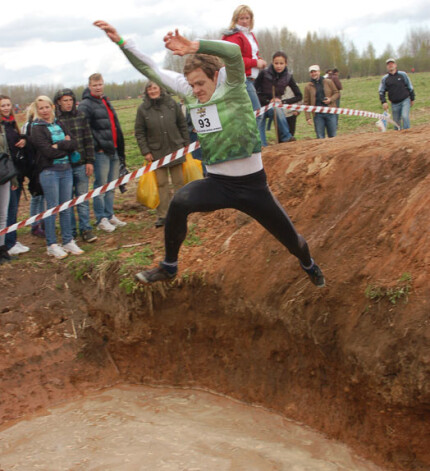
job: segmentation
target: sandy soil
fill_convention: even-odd
[[[0,419],[3,424],[102,387],[123,383],[193,386],[216,391],[252,403],[261,404],[349,444],[363,456],[392,470],[430,470],[430,322],[429,318],[430,282],[430,153],[428,143],[430,127],[422,126],[407,131],[353,135],[322,141],[313,140],[277,145],[264,150],[263,156],[271,188],[311,247],[312,254],[327,276],[327,288],[318,290],[307,280],[294,258],[253,220],[230,209],[189,218],[202,244],[181,249],[180,275],[175,283],[159,284],[127,296],[120,286],[120,262],[107,263],[77,281],[72,275],[72,261],[49,261],[42,243],[25,232],[19,238],[32,249],[17,262],[0,267],[1,300],[0,315]],[[118,205],[122,217],[132,224],[110,235],[102,234],[96,244],[107,252],[130,244],[145,243],[134,250],[150,246],[158,260],[162,250],[162,233],[151,226],[156,218],[136,204],[131,187]]]

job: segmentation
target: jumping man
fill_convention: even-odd
[[[124,41],[113,26],[103,21],[95,21],[95,25],[105,31],[109,38],[119,46],[133,66],[152,81],[157,83],[183,99],[189,110],[203,150],[203,157],[208,173],[207,178],[189,183],[177,192],[170,203],[165,224],[165,258],[157,267],[140,272],[136,275],[139,280],[147,283],[172,279],[177,275],[179,250],[186,236],[188,215],[194,212],[206,212],[227,208],[237,209],[253,217],[285,246],[297,258],[312,282],[319,287],[325,286],[324,276],[311,257],[306,241],[296,230],[285,211],[269,190],[261,156],[261,143],[251,103],[245,87],[244,66],[239,46],[228,42],[209,40],[190,41],[177,32],[169,32],[164,38],[165,46],[176,55],[189,55],[184,66],[184,75],[171,71],[160,69],[151,58],[137,50],[132,41]],[[223,60],[226,67],[222,67],[218,57]]]

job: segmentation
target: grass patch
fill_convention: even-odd
[[[184,242],[185,247],[186,246],[198,246],[202,245],[203,242],[201,238],[196,234],[197,224],[193,223],[189,225],[188,230],[187,236]]]
[[[85,278],[97,278],[103,276],[111,267],[115,266],[119,276],[119,285],[128,295],[138,291],[141,285],[134,278],[135,272],[144,267],[152,264],[153,256],[153,250],[149,247],[145,247],[138,250],[135,248],[125,248],[109,251],[96,251],[90,254],[86,257],[73,260],[69,265],[71,271],[73,276],[76,280],[82,280]]]
[[[394,305],[399,301],[403,299],[405,304],[409,301],[408,300],[412,285],[412,277],[410,273],[405,272],[401,276],[397,281],[397,284],[393,287],[385,287],[378,285],[370,284],[366,287],[365,294],[366,298],[375,302],[379,302],[384,299],[388,299],[389,302]]]

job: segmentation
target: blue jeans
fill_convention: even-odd
[[[336,101],[336,107],[339,108],[340,106],[340,99],[339,97]],[[338,127],[339,115],[339,114],[334,115],[336,116],[336,123]]]
[[[73,176],[71,167],[62,170],[53,170],[49,169],[43,170],[40,174],[40,181],[44,194],[48,209],[70,200],[72,197]],[[72,235],[70,221],[70,208],[60,212],[60,224],[62,240],[63,245],[69,243],[72,239]],[[57,242],[55,224],[56,214],[44,219],[45,223],[45,229],[46,241],[48,246]]]
[[[327,129],[327,134],[329,138],[336,136],[337,124],[336,119],[336,115],[327,113],[315,113],[313,118],[314,122],[315,131],[318,139],[325,139],[325,132]]]
[[[288,141],[292,136],[289,127],[285,114],[282,108],[275,108],[276,112],[278,132],[279,134],[279,141],[284,142]],[[267,142],[265,129],[266,125],[266,119],[270,119],[270,123],[274,118],[274,109],[272,108],[265,113],[262,117],[261,121],[258,122],[258,126],[262,143],[263,146],[267,146]]]
[[[411,102],[409,97],[399,103],[391,103],[392,111],[392,116],[394,121],[403,129],[410,129],[410,120],[409,116],[410,110],[410,104]]]
[[[245,83],[247,92],[251,101],[252,106],[254,111],[261,108],[261,106],[255,87],[253,82],[250,78],[246,78],[246,79]],[[261,122],[264,118],[264,115],[260,115],[260,116],[256,118],[257,124],[258,129],[259,127],[261,140],[263,143],[263,137],[265,140],[265,133],[262,135],[260,128],[261,124]]]
[[[89,188],[89,179],[86,173],[86,165],[84,164],[72,168],[73,176],[73,190],[72,196],[77,197],[88,192]],[[92,228],[90,224],[90,209],[89,202],[88,200],[76,206],[79,222],[79,230],[81,234],[85,231],[91,230]],[[71,210],[71,227],[73,236],[75,237],[77,233],[75,214],[74,207]]]
[[[33,196],[31,197],[30,206],[30,216],[34,216],[37,215],[45,210],[45,202],[44,195],[36,195],[38,196]],[[36,225],[40,224],[41,220],[36,222],[32,223],[32,227],[36,226]]]
[[[4,229],[7,225],[7,216],[9,203],[10,193],[10,180],[4,184],[0,185],[0,229]],[[5,234],[0,237],[0,246],[5,245]]]
[[[119,168],[120,164],[119,157],[117,153],[111,156],[110,156],[101,152],[95,154],[94,174],[95,178],[94,184],[94,188],[97,188],[109,182],[119,178]],[[114,214],[113,203],[114,205],[114,190],[111,190],[94,198],[93,206],[97,224],[104,218],[110,219]]]
[[[16,190],[10,190],[10,196],[8,209],[7,220],[7,227],[11,226],[17,222],[17,218],[19,203],[23,187],[21,182]],[[5,238],[5,244],[8,250],[14,246],[17,240],[17,231],[6,233]]]

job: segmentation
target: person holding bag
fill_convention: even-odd
[[[71,199],[72,193],[73,177],[69,154],[76,150],[77,146],[76,140],[70,136],[68,131],[63,124],[55,119],[54,106],[50,98],[46,96],[39,96],[33,104],[36,118],[32,125],[32,143],[36,150],[36,162],[40,172],[40,181],[48,208],[54,207]],[[56,239],[55,220],[55,214],[45,219],[45,230],[47,245],[47,254],[61,260],[69,255],[68,253],[79,255],[83,253],[72,238],[70,208],[60,212],[60,225],[63,245],[59,246]]]
[[[5,132],[10,155],[18,172],[17,177],[18,185],[16,189],[10,192],[7,220],[7,226],[11,226],[17,222],[17,217],[20,198],[23,188],[24,175],[26,177],[26,160],[25,147],[27,147],[27,139],[20,132],[14,116],[12,102],[9,96],[4,95],[0,95],[0,113],[1,119]],[[5,237],[5,244],[10,255],[17,255],[30,251],[29,247],[26,246],[17,241],[17,231],[9,232]]]
[[[186,120],[178,104],[158,85],[151,81],[147,81],[145,88],[145,97],[143,103],[138,107],[135,125],[135,134],[141,153],[149,163],[159,159],[189,144],[189,137]],[[158,185],[160,202],[157,208],[157,220],[154,226],[159,227],[164,226],[167,212],[171,198],[169,190],[169,172],[173,185],[173,194],[184,185],[181,163],[185,162],[185,156],[172,162],[166,166],[155,170]]]
[[[15,192],[18,185],[18,183],[16,176],[16,170],[14,167],[12,159],[9,153],[5,129],[3,123],[0,123],[0,231],[6,227],[9,203],[11,190]],[[5,244],[5,235],[0,235],[0,264],[11,261],[11,257]]]

